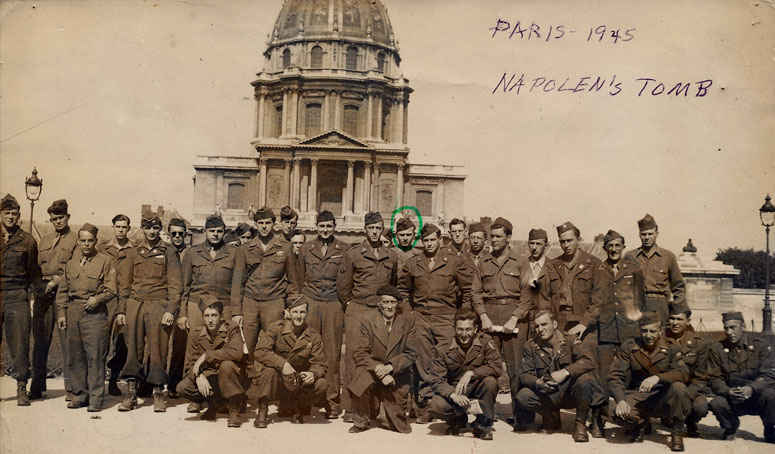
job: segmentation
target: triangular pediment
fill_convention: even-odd
[[[331,130],[300,142],[299,145],[320,146],[366,148],[370,148],[369,145],[358,140],[339,130]]]

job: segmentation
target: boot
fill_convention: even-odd
[[[671,431],[670,442],[670,450],[676,452],[680,452],[684,451],[683,432],[682,428],[675,428]]]
[[[24,381],[17,381],[17,406],[30,406],[30,401],[27,393],[26,386],[26,380]]]
[[[125,398],[119,406],[118,410],[122,412],[131,411],[137,407],[137,384],[136,380],[132,379],[127,379],[127,394]]]
[[[592,408],[591,415],[591,422],[590,433],[593,438],[605,438],[605,432],[604,428],[605,422],[603,419],[601,410],[598,406],[597,408]]]
[[[630,440],[637,443],[643,442],[644,436],[646,429],[646,423],[637,424],[633,425],[629,428]]]
[[[153,404],[154,412],[166,412],[166,402],[164,399],[163,391],[163,387],[154,387],[153,396]]]
[[[267,425],[268,402],[267,398],[261,398],[258,402],[258,407],[257,414],[256,418],[254,422],[254,427],[259,428],[267,428],[268,424]]]
[[[28,394],[28,398],[32,400],[42,399],[43,395],[43,386],[42,382],[46,380],[35,377],[33,377],[30,386],[30,390]]]
[[[200,420],[215,421],[217,417],[217,410],[216,404],[212,398],[208,402],[206,411],[200,414]],[[200,408],[202,404],[197,403],[198,408]]]
[[[572,439],[576,442],[589,442],[589,437],[587,431],[586,423],[585,419],[581,421],[578,417],[575,421],[575,426],[574,431],[572,435]]]
[[[549,433],[553,433],[561,430],[561,420],[559,411],[553,410],[542,414],[542,424],[545,431]]]
[[[121,390],[119,388],[117,383],[117,379],[113,378],[112,377],[109,381],[108,390],[109,395],[114,396],[121,396],[122,394]]]
[[[700,437],[698,427],[698,423],[696,420],[692,419],[688,419],[686,422],[687,436],[690,438],[698,438]]]
[[[775,425],[771,424],[764,427],[764,438],[766,442],[771,443],[775,443]]]
[[[201,409],[202,405],[198,402],[193,402],[189,403],[186,409],[187,413],[199,413]]]
[[[234,397],[229,400],[228,405],[228,409],[229,417],[228,418],[227,427],[236,428],[240,427],[241,423],[239,415],[240,403],[241,399],[238,397]]]

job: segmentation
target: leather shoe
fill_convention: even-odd
[[[355,425],[352,425],[348,430],[349,433],[360,433],[369,430],[369,428]]]
[[[632,427],[630,431],[630,438],[631,442],[639,443],[643,441],[646,428],[644,424],[639,424]]]
[[[677,432],[672,432],[670,439],[670,447],[671,451],[676,452],[680,452],[684,451],[684,447],[683,438],[682,434]]]
[[[117,381],[113,380],[110,380],[109,383],[108,387],[108,391],[109,395],[114,396],[120,396],[123,394],[118,386]]]
[[[186,409],[187,413],[199,413],[201,409],[201,404],[197,402],[193,402],[189,403]]]
[[[686,426],[686,431],[687,431],[686,435],[690,438],[699,438],[700,436],[697,424],[697,422],[691,421],[687,421]]]
[[[574,431],[572,435],[572,439],[576,442],[589,442],[589,436],[587,432],[586,423],[585,421],[575,421],[575,427]]]
[[[67,408],[70,409],[77,409],[86,406],[87,404],[83,402],[72,401],[67,404]]]
[[[736,430],[729,429],[725,429],[722,434],[721,440],[731,441],[735,439]]]

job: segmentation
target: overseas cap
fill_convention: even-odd
[[[15,198],[11,194],[6,194],[0,202],[0,210],[7,210],[20,209],[20,206]]]
[[[738,311],[734,311],[730,312],[722,313],[722,322],[726,322],[732,320],[738,320],[744,323],[744,319],[742,313]]]
[[[529,232],[528,239],[529,241],[543,239],[543,240],[548,241],[548,237],[547,232],[543,229],[531,229]]]
[[[64,215],[68,214],[68,204],[65,199],[61,199],[53,202],[47,210],[48,213],[54,215]]]
[[[255,222],[256,221],[263,219],[271,219],[273,223],[274,222],[276,218],[273,212],[270,208],[264,207],[263,207],[256,211],[256,212],[253,217]]]
[[[643,218],[638,221],[639,230],[641,231],[646,230],[658,228],[655,220],[650,214],[646,214]]]
[[[623,243],[625,241],[623,236],[617,232],[613,230],[609,229],[607,233],[605,234],[604,239],[604,245],[606,245],[610,242],[616,239],[621,239]]]
[[[566,232],[571,230],[575,231],[577,237],[580,233],[579,229],[572,223],[569,221],[566,222],[557,227],[557,230],[558,236],[561,235]]]
[[[376,212],[372,211],[367,213],[364,218],[364,225],[368,225],[383,222],[383,220],[382,215],[378,212]]]
[[[79,232],[83,231],[91,233],[96,239],[96,237],[98,232],[98,228],[92,224],[89,223],[85,223],[80,227]]]
[[[211,215],[206,218],[205,225],[205,229],[215,228],[220,227],[225,227],[225,224],[221,216],[217,215]]]

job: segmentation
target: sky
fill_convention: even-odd
[[[630,246],[637,245],[637,220],[648,212],[658,220],[663,246],[679,251],[689,237],[705,256],[725,247],[764,248],[764,234],[757,215],[766,193],[775,193],[775,50],[772,45],[775,20],[773,2],[685,1],[544,1],[384,0],[400,46],[402,72],[414,89],[409,107],[410,161],[466,165],[465,211],[468,217],[503,216],[513,221],[515,238],[524,238],[531,227],[551,229],[570,219],[588,240],[612,228],[622,233]],[[266,40],[282,4],[281,0],[191,0],[187,1],[91,0],[1,1],[0,9],[0,191],[24,198],[24,179],[35,165],[44,181],[43,195],[35,210],[36,219],[45,219],[45,208],[55,199],[68,198],[74,222],[106,223],[119,211],[137,218],[142,203],[174,207],[186,216],[193,209],[192,159],[199,154],[255,155],[249,144],[254,130],[255,103],[250,83],[261,68]],[[567,92],[586,76],[615,83],[597,91]],[[660,81],[666,92],[677,83],[690,83],[687,96],[650,94]],[[515,83],[523,73],[525,86],[492,93],[505,72]],[[511,32],[517,20],[525,30],[534,22],[540,35]],[[509,31],[491,33],[499,18],[509,24]],[[713,81],[704,96],[697,97],[699,81]],[[637,78],[657,78],[638,96],[642,83]],[[607,29],[602,42],[593,32]],[[23,217],[29,216],[29,205],[23,203]],[[564,92],[556,90],[567,79]],[[619,29],[617,42],[610,34]]]

